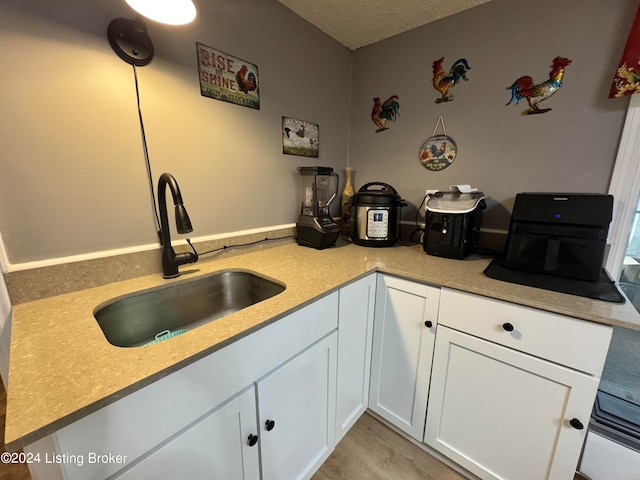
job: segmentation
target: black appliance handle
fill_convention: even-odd
[[[395,188],[388,184],[383,182],[371,182],[362,186],[358,191],[359,192],[364,192],[369,191],[368,187],[373,186],[382,186],[391,191],[395,194],[397,195],[398,193]]]

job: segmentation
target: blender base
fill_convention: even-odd
[[[296,224],[296,228],[297,232],[296,239],[299,245],[317,249],[324,249],[333,246],[336,242],[340,235],[340,228],[332,219],[328,223],[325,218],[322,223],[323,227],[321,228],[315,217],[305,217],[301,216],[300,220]]]

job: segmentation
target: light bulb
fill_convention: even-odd
[[[189,23],[196,17],[196,7],[192,0],[125,0],[127,4],[137,12],[147,18],[151,20],[170,25],[181,25]]]

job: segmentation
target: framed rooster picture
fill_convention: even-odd
[[[258,67],[250,62],[240,59],[197,42],[196,46],[197,50],[198,68],[201,95],[207,97],[256,109],[260,108],[259,86]]]
[[[319,154],[319,126],[316,124],[296,119],[282,116],[282,137],[283,153],[285,154],[318,158]]]

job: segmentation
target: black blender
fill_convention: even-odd
[[[298,167],[302,194],[301,211],[296,225],[297,233],[297,243],[301,245],[318,249],[323,249],[334,245],[340,234],[340,228],[329,213],[329,206],[336,196],[338,187],[338,175],[334,173],[332,167],[324,167],[314,166],[312,167]]]

